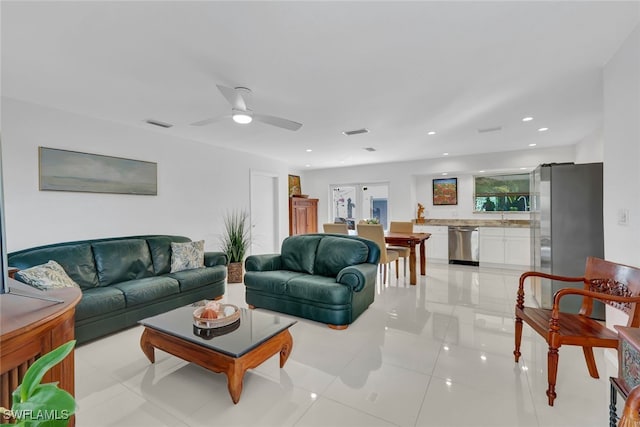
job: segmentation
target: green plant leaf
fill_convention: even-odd
[[[57,387],[57,383],[38,384],[34,390],[28,401],[18,403],[13,405],[12,410],[20,420],[25,422],[27,426],[63,426],[67,425],[69,419],[76,409],[76,403],[74,397],[64,390]]]
[[[250,245],[249,228],[247,223],[249,215],[245,210],[234,210],[227,213],[224,218],[224,233],[221,239],[221,249],[227,256],[230,262],[242,262]]]
[[[20,401],[24,402],[32,396],[43,377],[47,371],[60,362],[72,351],[77,341],[73,340],[64,344],[39,358],[30,366],[25,374],[21,386],[15,391],[19,391]]]

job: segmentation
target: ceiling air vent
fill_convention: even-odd
[[[496,126],[494,127],[486,128],[482,129],[478,129],[478,132],[481,133],[486,133],[498,131],[502,130],[502,127],[500,126]]]
[[[350,136],[360,134],[368,133],[369,131],[368,129],[364,128],[355,130],[347,131],[343,131],[342,133],[347,136]]]
[[[375,148],[371,147],[365,147],[364,150],[371,152],[375,152],[376,150]]]
[[[146,122],[146,123],[164,128],[169,128],[173,126],[172,124],[167,123],[152,119],[148,119],[144,121]]]

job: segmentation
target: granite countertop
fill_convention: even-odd
[[[530,220],[510,219],[455,219],[425,219],[424,224],[415,224],[418,225],[441,226],[469,226],[492,227],[519,228],[530,228]]]

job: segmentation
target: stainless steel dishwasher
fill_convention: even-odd
[[[461,264],[479,266],[479,236],[478,227],[466,226],[449,226],[448,230],[449,264]]]

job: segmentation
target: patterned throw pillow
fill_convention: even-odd
[[[172,252],[171,259],[171,273],[189,269],[201,268],[204,267],[204,240],[200,241],[194,242],[177,243],[171,242],[171,248]]]
[[[55,261],[51,260],[46,263],[23,270],[16,273],[16,277],[23,282],[42,290],[55,289],[59,288],[74,287],[79,288],[79,285],[69,277],[61,265]]]

